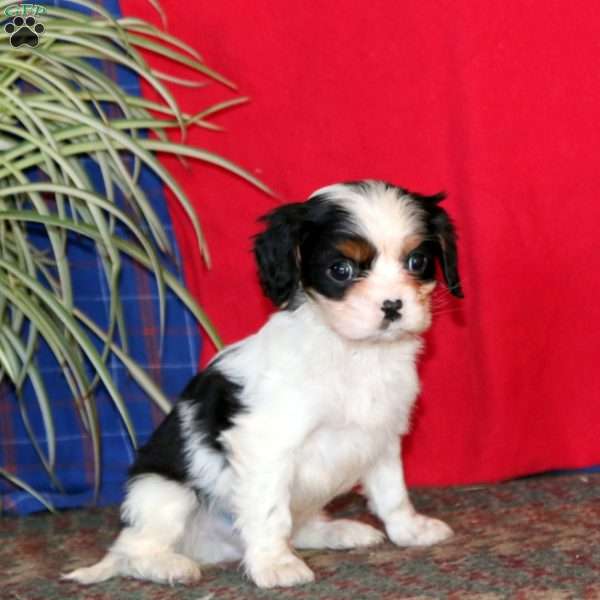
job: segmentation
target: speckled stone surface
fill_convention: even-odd
[[[235,564],[204,568],[202,580],[193,586],[167,586],[118,578],[88,588],[59,580],[60,572],[91,563],[100,557],[117,532],[118,514],[115,508],[64,512],[56,516],[45,514],[23,518],[3,517],[0,521],[0,598],[14,600],[62,600],[72,598],[95,600],[191,600],[292,598],[299,599],[412,599],[447,598],[461,600],[492,600],[510,598],[527,600],[600,599],[600,475],[573,475],[529,479],[492,486],[413,490],[412,496],[419,510],[446,520],[457,532],[452,540],[431,548],[399,548],[387,543],[374,548],[349,551],[312,551],[301,553],[316,574],[316,583],[288,589],[266,591],[255,589]],[[361,496],[351,495],[335,501],[330,508],[333,514],[353,517],[376,524],[376,519],[368,514]]]

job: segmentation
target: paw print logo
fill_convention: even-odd
[[[44,33],[45,28],[43,24],[37,23],[35,17],[31,16],[24,18],[20,16],[15,16],[12,21],[5,24],[4,31],[11,36],[9,39],[11,45],[16,48],[23,45],[27,45],[33,48],[37,46],[39,41],[39,36]]]

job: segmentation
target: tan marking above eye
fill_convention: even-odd
[[[376,248],[367,240],[359,238],[348,239],[336,244],[336,249],[347,258],[351,259],[358,264],[370,263],[374,258],[376,254]]]
[[[414,250],[420,245],[422,244],[424,240],[422,236],[414,235],[409,236],[403,241],[401,259],[405,258]]]

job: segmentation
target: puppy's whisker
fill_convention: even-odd
[[[433,316],[437,317],[445,314],[461,312],[459,308],[449,308],[451,309],[446,309],[442,310],[432,311],[432,316]]]

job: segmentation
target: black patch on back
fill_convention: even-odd
[[[243,409],[239,399],[241,386],[225,377],[217,368],[218,360],[193,377],[182,392],[178,404],[187,403],[193,411],[193,427],[201,436],[204,444],[219,452],[224,450],[219,438],[221,433],[232,426],[234,417]],[[182,431],[179,411],[175,407],[154,432],[147,443],[139,449],[135,461],[129,471],[129,478],[145,474],[157,474],[180,483],[188,480],[184,450],[185,441]]]
[[[219,438],[221,434],[232,426],[234,417],[244,409],[239,399],[242,386],[228,378],[218,370],[218,360],[204,371],[193,377],[180,396],[188,402],[194,411],[194,424],[197,431],[202,435],[204,440],[212,449],[223,452],[224,448]]]
[[[129,471],[130,478],[140,475],[153,473],[178,482],[186,481],[186,474],[181,431],[179,417],[175,407],[166,417],[152,435],[146,444],[139,449],[135,460]]]

